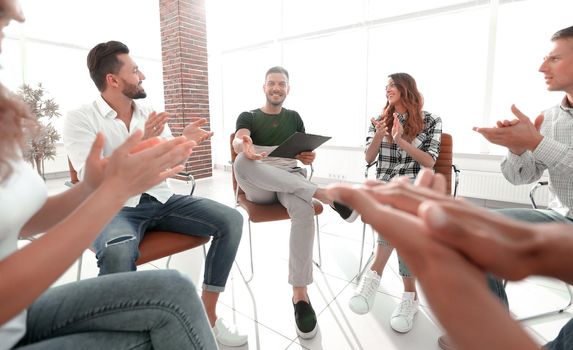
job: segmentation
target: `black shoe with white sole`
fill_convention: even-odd
[[[332,209],[333,209],[346,221],[351,223],[355,221],[359,214],[356,211],[349,207],[338,202],[335,201],[330,205]]]
[[[315,312],[312,307],[312,305],[308,302],[302,300],[294,304],[296,328],[297,333],[300,337],[304,339],[308,339],[313,338],[316,334],[318,328],[317,325],[317,320]]]

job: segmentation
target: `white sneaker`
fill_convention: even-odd
[[[372,308],[374,304],[376,295],[380,282],[381,277],[374,270],[369,270],[365,271],[356,289],[353,297],[349,301],[349,306],[352,311],[358,314],[365,314],[369,312]]]
[[[216,339],[219,343],[226,346],[235,347],[241,346],[247,343],[248,339],[248,336],[240,333],[235,325],[231,325],[227,324],[223,318],[217,318],[215,325],[212,329]]]
[[[401,301],[392,314],[390,322],[391,328],[398,332],[403,333],[409,332],[413,326],[413,321],[414,317],[418,310],[418,306],[419,304],[418,300],[415,300],[416,294],[415,292],[404,292]]]

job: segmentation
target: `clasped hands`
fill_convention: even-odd
[[[331,185],[327,190],[328,196],[351,207],[362,215],[362,220],[379,232],[397,249],[415,274],[422,274],[429,266],[446,268],[450,264],[470,275],[479,278],[485,289],[484,271],[491,272],[500,277],[512,280],[517,280],[529,275],[542,272],[538,260],[539,254],[539,234],[534,227],[511,220],[491,211],[476,207],[462,200],[455,199],[445,194],[446,182],[444,177],[424,168],[419,174],[414,185],[410,184],[407,178],[399,178],[388,183],[370,181],[358,186],[342,184]]]
[[[155,137],[142,140],[143,132],[139,130],[132,135],[109,156],[102,157],[104,142],[104,134],[98,133],[86,160],[85,167],[85,176],[79,185],[88,195],[101,186],[105,184],[112,187],[117,194],[129,197],[141,193],[184,169],[182,164],[189,156],[197,143],[182,136],[167,140]]]

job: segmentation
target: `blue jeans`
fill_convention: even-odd
[[[399,275],[402,277],[413,277],[413,276],[408,267],[399,254],[397,254],[398,258],[399,266]],[[384,239],[382,235],[378,233],[377,244],[380,245],[387,246],[391,246],[390,242]]]
[[[553,222],[573,224],[573,220],[570,219],[552,210],[538,209],[526,209],[513,208],[509,209],[502,209],[496,210],[496,212],[516,220],[534,223],[549,223]],[[555,340],[545,345],[546,348],[552,350],[573,350],[573,324],[571,320],[563,327]],[[488,279],[491,291],[492,290],[500,300],[508,300],[504,288],[499,288],[499,286],[502,282],[489,274]]]
[[[413,275],[409,269],[407,265],[400,255],[398,251],[397,254],[399,266],[399,276],[409,278],[413,277]],[[391,243],[389,242],[384,238],[382,233],[378,233],[377,243],[378,245],[387,246],[391,246]],[[410,178],[410,183],[414,183],[415,179],[414,178]],[[378,181],[384,181],[379,178]]]
[[[543,347],[549,350],[569,350],[573,349],[573,318],[561,329],[555,340],[551,341]]]
[[[81,349],[93,350],[108,349],[217,349],[215,341],[202,304],[192,283],[178,272],[173,270],[159,270],[116,274],[84,280],[49,289],[29,307],[27,317],[27,332],[15,348],[21,350],[46,349],[50,350]]]
[[[205,264],[203,289],[208,291],[217,292],[223,291],[239,246],[242,233],[243,219],[241,214],[236,210],[209,199],[194,196],[174,195],[164,204],[144,192],[137,207],[124,207],[104,229],[96,239],[93,245],[100,270],[100,275],[137,270],[135,263],[139,255],[138,246],[146,231],[151,230],[167,231],[196,236],[212,237]]]

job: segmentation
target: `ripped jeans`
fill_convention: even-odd
[[[99,275],[137,270],[135,263],[139,255],[138,245],[147,230],[167,231],[196,236],[211,237],[211,242],[205,263],[203,289],[207,291],[220,292],[224,290],[240,241],[242,233],[243,220],[242,216],[237,210],[209,199],[194,196],[174,195],[164,204],[144,192],[137,207],[124,207],[104,229],[96,239],[93,245],[100,270]]]

